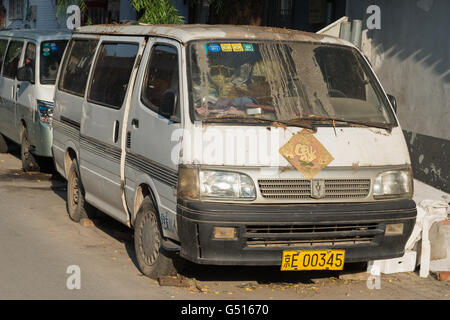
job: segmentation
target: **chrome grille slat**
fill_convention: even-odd
[[[244,236],[246,239],[247,247],[307,247],[334,246],[370,244],[377,235],[383,234],[383,230],[379,229],[377,223],[368,223],[364,224],[325,224],[303,225],[247,225]]]
[[[269,199],[307,199],[311,198],[311,183],[309,180],[295,179],[260,179],[258,182],[260,191],[263,197]],[[364,198],[368,196],[370,191],[370,179],[325,179],[325,196],[321,199],[345,199]]]

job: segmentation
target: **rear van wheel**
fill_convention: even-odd
[[[30,148],[30,144],[28,138],[28,133],[26,129],[24,129],[21,139],[21,155],[22,167],[23,171],[28,172],[36,171],[40,171],[40,167],[35,156],[31,153]]]
[[[80,222],[80,220],[84,218],[88,218],[94,214],[95,210],[92,206],[85,202],[84,194],[84,189],[80,178],[78,165],[75,159],[71,164],[68,175],[67,180],[67,210],[71,219],[75,222]]]
[[[149,278],[156,279],[163,276],[168,276],[177,274],[173,259],[166,253],[162,249],[162,235],[158,223],[156,212],[152,202],[148,196],[146,196],[143,201],[138,211],[134,227],[134,233],[135,251],[138,264],[140,271]]]
[[[8,151],[8,146],[4,137],[1,133],[0,136],[0,153],[7,153]]]

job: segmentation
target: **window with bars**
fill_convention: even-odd
[[[9,0],[9,19],[13,20],[14,19],[23,19],[23,11],[24,1],[22,0]]]

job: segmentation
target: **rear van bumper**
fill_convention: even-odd
[[[415,202],[411,200],[385,201],[365,203],[339,203],[272,205],[218,203],[186,201],[180,200],[177,207],[177,217],[178,231],[181,244],[181,256],[196,263],[218,265],[281,265],[282,254],[283,250],[345,249],[345,262],[357,262],[398,257],[403,255],[405,245],[414,227],[417,212]],[[224,240],[213,239],[213,228],[217,227],[236,227],[236,239]],[[386,225],[403,223],[403,233],[399,235],[385,235]]]

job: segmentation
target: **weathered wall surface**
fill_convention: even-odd
[[[351,19],[363,19],[365,28],[367,16],[366,11],[368,6],[374,4],[381,8],[381,30],[365,30],[363,50],[369,58],[386,91],[394,95],[398,103],[398,116],[407,141],[416,178],[450,193],[450,39],[449,35],[450,25],[450,1],[446,0],[348,0],[347,13]]]
[[[42,0],[31,0],[28,2],[29,6],[36,6],[36,17],[35,21],[29,20],[27,18],[27,2],[24,2],[23,11],[23,15],[22,19],[10,19],[9,12],[9,1],[3,1],[3,5],[4,5],[7,12],[6,19],[6,25],[8,28],[17,29],[25,28],[36,29],[66,29],[65,20],[63,17],[60,24],[56,17],[56,5],[54,1]]]

